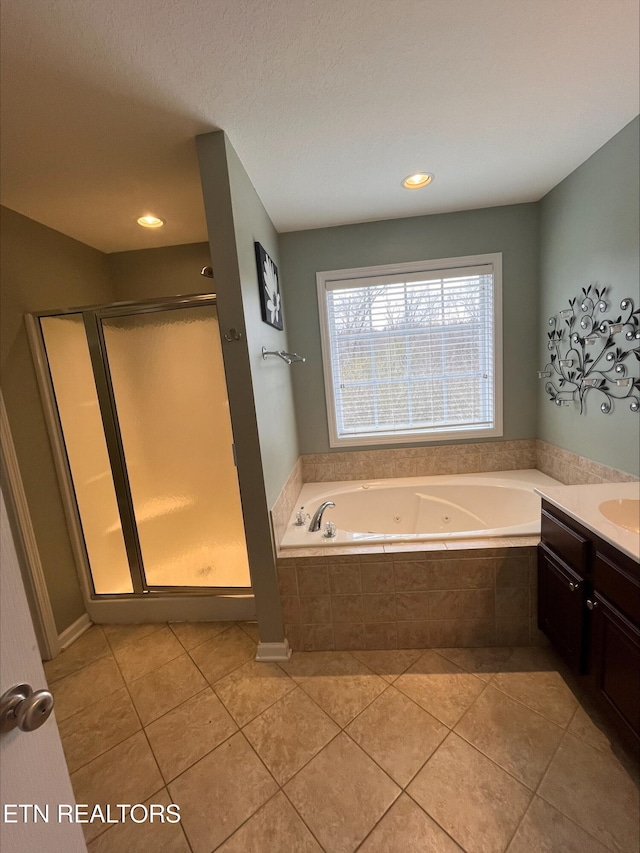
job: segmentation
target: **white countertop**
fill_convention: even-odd
[[[640,482],[627,482],[623,483],[608,483],[588,485],[560,486],[548,487],[544,486],[536,487],[534,491],[581,524],[638,562],[640,562],[640,534],[626,529],[609,520],[600,512],[599,507],[604,501],[620,499],[640,499]]]

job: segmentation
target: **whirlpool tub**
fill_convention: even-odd
[[[346,482],[307,483],[303,487],[280,545],[282,549],[312,547],[379,544],[401,542],[529,536],[539,534],[541,499],[534,491],[535,486],[560,485],[557,481],[537,470],[499,472]],[[334,501],[335,507],[328,506],[324,512],[321,529],[313,533],[309,531],[309,520],[324,501]],[[335,524],[335,536],[326,535],[327,521]],[[295,523],[303,517],[305,524]]]

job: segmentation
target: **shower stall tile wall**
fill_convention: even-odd
[[[513,547],[505,546],[462,550],[407,551],[326,555],[278,559],[278,578],[285,624],[285,634],[294,650],[342,650],[505,645],[535,645],[545,642],[536,625],[536,546]]]

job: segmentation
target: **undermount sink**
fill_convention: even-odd
[[[599,506],[599,510],[604,517],[615,524],[631,532],[640,533],[640,500],[634,499],[614,499],[602,502]]]

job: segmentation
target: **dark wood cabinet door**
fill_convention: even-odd
[[[606,599],[596,593],[588,599],[593,608],[590,615],[591,625],[590,675],[594,691],[601,702],[608,706],[612,717],[634,734],[636,738],[640,738],[640,631]]]
[[[549,638],[555,648],[576,672],[584,672],[583,635],[585,616],[585,600],[584,579],[542,545],[538,552],[538,626]]]

